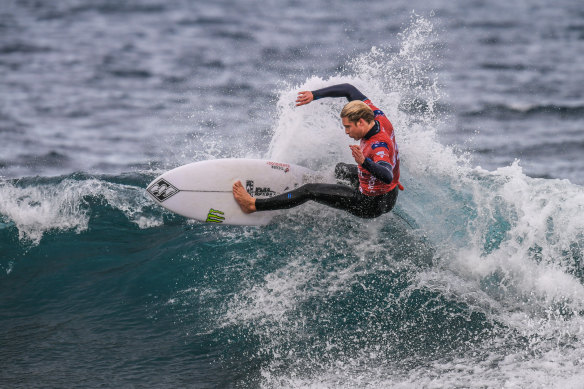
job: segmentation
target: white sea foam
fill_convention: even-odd
[[[78,191],[74,190],[69,181],[64,181],[57,185],[43,185],[21,188],[6,182],[0,186],[0,214],[12,221],[19,231],[19,238],[38,244],[46,230],[66,230],[73,229],[81,231],[87,228],[88,216],[86,211],[83,207],[84,203]]]
[[[135,223],[141,228],[147,228],[161,224],[161,220],[142,211],[149,205],[141,189],[131,186],[111,183],[97,179],[92,178],[83,180],[65,179],[57,183],[52,182],[46,183],[40,182],[23,185],[6,181],[0,182],[0,213],[6,221],[12,222],[18,230],[19,239],[37,245],[47,231],[63,231],[72,230],[78,233],[87,230],[91,214],[90,208],[87,197],[93,197],[101,199],[115,209],[119,210],[127,216],[129,220]]]
[[[344,136],[338,113],[345,102],[340,99],[323,99],[302,107],[293,107],[297,91],[315,89],[341,82],[351,82],[385,112],[394,125],[402,162],[402,181],[407,189],[399,197],[400,209],[417,224],[436,250],[435,266],[416,273],[404,295],[415,290],[433,290],[450,299],[462,303],[503,328],[500,334],[457,359],[434,360],[428,367],[406,370],[379,359],[377,351],[366,346],[350,356],[340,354],[331,361],[323,362],[309,358],[305,361],[289,360],[285,363],[306,366],[282,374],[282,346],[295,339],[302,326],[302,319],[296,311],[302,302],[314,297],[326,299],[351,288],[360,272],[384,269],[392,264],[391,256],[362,265],[354,260],[340,260],[336,267],[324,275],[312,260],[310,250],[288,260],[287,265],[267,275],[262,283],[251,286],[229,302],[225,320],[232,323],[239,321],[257,323],[256,330],[264,341],[262,352],[271,353],[274,362],[262,370],[265,387],[319,388],[324,387],[400,387],[578,387],[582,378],[580,367],[584,361],[584,288],[581,277],[584,254],[584,189],[567,181],[530,178],[524,174],[518,162],[491,172],[473,167],[470,155],[457,153],[452,147],[441,144],[438,129],[448,118],[436,110],[441,91],[429,64],[433,60],[426,49],[434,37],[433,26],[426,19],[414,17],[412,24],[402,35],[402,46],[392,56],[376,48],[351,62],[352,73],[329,78],[311,77],[303,85],[286,87],[281,93],[278,105],[279,114],[267,157],[302,164],[317,170],[327,170],[338,161],[353,162],[347,145],[353,142]],[[351,247],[342,258],[368,258],[367,250],[384,251],[374,235],[349,234],[341,239]],[[411,114],[400,108],[414,98],[424,99],[424,109]],[[523,339],[525,344],[510,349],[511,339]],[[380,219],[381,225],[391,219]],[[319,233],[310,233],[317,240]]]

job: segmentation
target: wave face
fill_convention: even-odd
[[[447,169],[439,176],[408,167],[396,212],[366,223],[343,212],[309,204],[278,217],[272,225],[263,228],[216,226],[191,222],[162,210],[146,197],[143,188],[156,174],[146,173],[116,176],[75,175],[6,181],[0,186],[2,223],[0,228],[4,362],[3,382],[17,386],[57,386],[63,382],[79,382],[91,387],[104,382],[115,386],[145,380],[157,386],[203,383],[212,386],[236,385],[270,387],[350,387],[429,386],[438,381],[443,386],[469,386],[469,375],[478,386],[496,387],[506,383],[571,386],[583,377],[576,361],[582,360],[584,219],[584,190],[566,181],[529,178],[515,165],[495,171]],[[51,368],[50,378],[41,373]]]
[[[373,220],[362,220],[340,211],[309,203],[280,215],[267,227],[216,226],[191,221],[167,212],[147,198],[144,188],[162,169],[137,169],[121,174],[72,173],[51,177],[4,178],[0,180],[0,361],[0,382],[9,387],[99,386],[316,388],[505,387],[578,387],[584,380],[584,188],[565,180],[528,177],[518,161],[491,171],[471,165],[471,155],[443,145],[440,130],[452,117],[439,105],[443,97],[433,66],[432,48],[437,34],[431,21],[416,16],[400,34],[399,48],[389,51],[374,48],[344,64],[343,69],[327,79],[308,77],[299,85],[282,85],[276,99],[274,119],[262,157],[299,164],[328,173],[337,161],[352,161],[337,115],[344,102],[334,99],[321,100],[300,109],[292,107],[298,89],[315,89],[335,82],[351,82],[383,109],[394,125],[402,159],[404,187],[394,212]],[[232,146],[231,139],[200,139],[203,150],[225,150]],[[519,115],[523,110],[494,106],[490,114]],[[547,108],[526,108],[526,114],[542,115]],[[139,13],[157,14],[158,7],[143,7]],[[579,115],[579,108],[569,108],[562,114]],[[115,6],[110,4],[98,12],[114,13]],[[12,51],[40,49],[13,47]],[[149,78],[139,72],[131,78]]]

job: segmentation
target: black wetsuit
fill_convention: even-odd
[[[359,190],[358,166],[340,163],[335,167],[335,177],[340,180],[349,181],[349,185],[313,183],[304,185],[291,191],[266,199],[256,199],[256,211],[262,211],[293,208],[309,200],[347,211],[354,215],[364,218],[375,218],[391,210],[395,205],[399,191],[397,186],[389,192],[373,196],[364,195]],[[341,84],[311,92],[315,99],[326,97],[346,97],[348,101],[357,100],[365,100],[366,98],[363,94],[350,84]],[[392,182],[393,176],[391,169],[383,164],[375,163],[369,158],[361,166],[377,178],[388,184]],[[379,122],[374,126],[364,138],[373,136],[379,132]]]
[[[284,209],[291,208],[310,200],[335,208],[345,210],[356,216],[363,218],[374,218],[390,211],[394,206],[396,202],[399,190],[397,186],[391,191],[385,194],[376,196],[366,196],[359,192],[358,187],[359,184],[356,165],[349,165],[342,163],[338,163],[335,169],[335,176],[339,179],[347,180],[354,186],[335,184],[326,184],[316,183],[306,184],[294,190],[266,199],[256,199],[255,207],[257,211]]]

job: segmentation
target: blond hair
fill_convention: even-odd
[[[354,100],[345,105],[341,112],[340,117],[342,118],[347,117],[349,121],[356,123],[361,119],[363,119],[368,123],[372,122],[375,116],[372,110],[368,105],[363,102],[358,100]]]

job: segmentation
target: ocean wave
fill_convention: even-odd
[[[128,220],[140,227],[147,227],[161,223],[155,219],[161,215],[146,197],[143,188],[123,183],[124,180],[143,183],[147,180],[146,176],[130,179],[125,175],[121,183],[118,177],[94,176],[81,173],[57,177],[32,177],[0,181],[0,215],[5,223],[9,222],[17,229],[19,240],[38,245],[45,233],[50,232],[74,230],[78,233],[86,231],[92,217],[108,207],[124,214]]]
[[[202,382],[211,386],[272,387],[420,387],[429,386],[480,387],[573,385],[580,382],[584,339],[584,189],[565,180],[537,179],[526,176],[518,162],[492,171],[471,166],[467,157],[440,143],[437,130],[444,113],[440,108],[441,94],[425,53],[433,38],[433,25],[421,17],[402,33],[402,46],[390,56],[375,48],[349,63],[350,72],[325,79],[310,77],[300,86],[282,86],[277,104],[278,113],[267,156],[326,172],[338,161],[352,162],[346,138],[339,137],[338,112],[343,102],[331,98],[296,109],[293,103],[298,88],[315,89],[335,82],[351,82],[381,107],[394,124],[401,155],[403,191],[393,212],[373,220],[358,219],[345,212],[310,203],[282,214],[266,227],[219,226],[190,221],[163,210],[148,198],[143,188],[160,172],[146,171],[116,175],[73,174],[56,177],[28,177],[0,180],[0,265],[4,300],[3,347],[7,367],[2,371],[3,383],[61,385],[65,382],[103,383],[104,374],[120,386],[146,380],[154,386],[181,386]],[[36,374],[47,369],[46,360],[69,363],[58,371],[57,379]],[[422,109],[401,109],[412,94],[424,102]],[[214,138],[220,150],[232,147],[231,138]],[[141,372],[163,369],[172,374],[151,376]],[[22,342],[32,333],[36,340]]]
[[[559,116],[565,118],[581,118],[584,114],[584,105],[548,104],[487,104],[480,108],[464,112],[460,112],[462,116],[471,117],[495,117],[499,119],[504,119],[525,118],[535,116]]]
[[[407,190],[401,193],[393,217],[364,224],[363,233],[347,228],[307,227],[310,240],[301,247],[287,243],[287,250],[277,256],[280,267],[264,269],[226,302],[218,323],[235,331],[234,339],[252,333],[259,341],[256,357],[266,361],[262,373],[264,387],[306,387],[315,386],[352,387],[422,386],[444,375],[454,360],[461,370],[439,382],[454,386],[469,386],[465,372],[479,365],[473,376],[486,386],[502,386],[516,372],[521,375],[530,365],[544,364],[567,349],[580,350],[583,341],[580,328],[584,314],[584,219],[581,214],[584,203],[584,188],[562,180],[528,178],[518,163],[491,171],[472,167],[468,159],[438,141],[437,129],[444,117],[436,84],[418,61],[425,62],[419,51],[433,31],[422,21],[403,34],[408,44],[397,56],[387,57],[377,48],[353,61],[356,76],[336,76],[329,79],[310,78],[303,85],[281,91],[279,113],[268,155],[272,158],[303,164],[316,170],[325,169],[334,161],[352,161],[345,142],[337,137],[337,112],[344,103],[327,99],[298,110],[289,106],[297,89],[313,90],[333,83],[351,82],[385,111],[394,124],[402,158],[402,182]],[[576,368],[550,369],[550,378],[520,376],[519,382],[545,386],[560,378],[579,374]],[[501,106],[494,107],[508,114],[544,114],[550,106]],[[423,110],[404,110],[402,102],[414,89],[425,102]],[[413,221],[410,227],[388,233],[388,227],[400,216]],[[581,115],[581,106],[560,108],[564,114]],[[579,350],[565,353],[563,361],[583,358]],[[321,144],[327,144],[327,157],[316,158]],[[401,246],[413,247],[412,252],[398,253]],[[548,339],[565,339],[561,347]],[[403,73],[404,67],[415,71]]]

